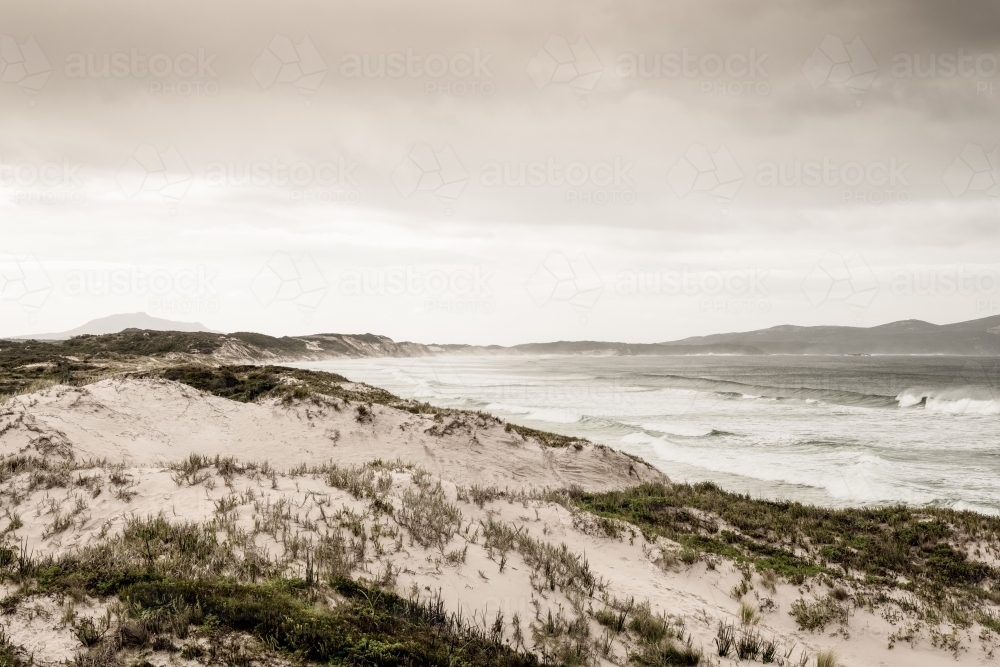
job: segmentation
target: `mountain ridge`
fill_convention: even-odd
[[[8,340],[66,340],[81,335],[101,335],[117,333],[127,329],[136,329],[154,331],[170,331],[220,333],[209,329],[199,322],[180,322],[152,316],[144,312],[121,313],[93,319],[78,327],[64,332],[40,334],[35,334],[7,337]]]
[[[784,325],[745,332],[734,332],[691,337],[665,343],[670,346],[733,344],[757,346],[766,354],[925,354],[992,355],[1000,354],[1000,314],[983,318],[941,325],[919,320],[903,320],[870,327],[829,326],[825,325],[806,327],[791,325]]]
[[[209,354],[221,361],[307,361],[338,358],[437,356],[442,354],[485,355],[584,355],[607,356],[766,355],[770,354],[811,355],[919,354],[926,355],[1000,356],[1000,315],[949,324],[939,325],[919,320],[902,320],[872,327],[780,325],[759,330],[713,334],[657,343],[631,343],[607,341],[559,341],[513,345],[427,344],[395,340],[383,335],[326,333],[278,337],[252,332],[221,333],[209,331],[198,323],[175,323],[146,315],[147,321],[155,320],[158,326],[182,325],[203,328],[192,330],[126,328],[120,331],[101,334],[84,334],[72,337],[45,337],[35,336],[7,338],[12,341],[37,341],[76,347],[115,349],[154,349],[163,354]],[[113,317],[90,322],[79,329],[84,329],[96,322],[108,323]]]

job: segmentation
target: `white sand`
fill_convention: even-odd
[[[540,500],[487,502],[483,508],[458,498],[460,488],[474,484],[521,490],[576,484],[595,491],[664,477],[618,453],[599,447],[547,449],[494,425],[470,425],[440,437],[425,432],[436,424],[432,419],[375,406],[374,423],[357,423],[353,411],[317,407],[305,402],[291,406],[235,403],[166,381],[106,381],[84,388],[59,387],[8,401],[0,412],[0,455],[32,450],[71,451],[77,461],[100,457],[125,464],[133,498],[114,497],[109,487],[95,499],[79,488],[37,489],[17,506],[25,525],[17,533],[36,554],[62,553],[119,530],[129,514],[201,521],[217,517],[217,501],[251,489],[259,504],[240,502],[231,517],[250,528],[268,503],[292,501],[294,534],[309,539],[342,526],[332,515],[339,508],[362,515],[367,505],[315,475],[282,475],[276,481],[237,474],[229,489],[217,474],[197,486],[178,485],[164,466],[191,454],[234,456],[243,461],[269,461],[281,471],[301,463],[360,464],[377,459],[409,462],[441,477],[446,496],[462,510],[461,529],[442,550],[415,545],[393,517],[364,518],[370,546],[353,575],[375,580],[389,565],[398,572],[395,588],[405,596],[414,584],[424,597],[440,590],[448,608],[488,624],[501,612],[506,621],[505,637],[513,638],[512,615],[519,614],[527,646],[532,646],[531,624],[551,613],[574,617],[571,595],[532,587],[532,569],[520,553],[510,552],[501,573],[501,555],[485,548],[479,535],[482,525],[492,519],[519,527],[532,537],[586,558],[610,598],[648,600],[654,610],[682,618],[695,646],[703,646],[709,664],[732,665],[737,661],[715,657],[713,639],[719,620],[736,623],[740,603],[729,594],[742,576],[732,564],[722,561],[712,570],[703,562],[666,571],[656,563],[662,550],[674,550],[676,545],[646,542],[640,534],[612,540],[595,528],[592,518]],[[956,657],[923,639],[913,647],[903,642],[888,650],[886,637],[896,629],[880,616],[856,610],[845,634],[800,632],[788,611],[793,600],[813,594],[786,584],[769,594],[756,576],[745,601],[773,600],[773,610],[764,613],[758,628],[764,636],[778,639],[781,655],[790,650],[789,664],[798,664],[800,654],[835,646],[844,665],[968,665],[989,663],[978,639],[979,625],[962,632],[964,648]],[[38,647],[41,663],[70,657],[79,644],[59,624],[51,601],[44,602],[50,617],[29,619],[20,611],[4,623],[13,642]],[[412,473],[396,472],[389,498],[398,509],[405,491],[415,488]],[[283,540],[261,533],[256,540],[278,561],[287,557]],[[399,540],[371,538],[371,525],[378,520],[400,533]],[[54,518],[81,506],[68,529],[52,534]],[[630,646],[616,639],[612,658],[623,665]],[[464,563],[449,564],[443,556],[466,548]],[[583,604],[594,612],[603,607],[600,592]],[[604,628],[589,619],[592,637],[599,639]]]
[[[275,404],[245,404],[205,394],[182,384],[157,380],[125,381],[107,380],[82,388],[59,387],[8,401],[9,419],[31,419],[44,433],[57,433],[71,441],[77,459],[102,458],[137,465],[154,465],[182,459],[189,454],[235,456],[246,461],[270,461],[280,469],[303,463],[319,463],[333,459],[342,464],[399,458],[457,482],[515,488],[567,487],[575,483],[589,489],[615,488],[646,481],[667,479],[661,473],[608,448],[596,446],[547,448],[493,424],[458,428],[450,435],[436,436],[425,433],[429,428],[446,426],[450,419],[438,424],[428,415],[416,415],[375,405],[373,423],[357,423],[353,408],[338,411],[303,402],[291,409]],[[0,452],[11,451],[9,443],[16,433],[0,435]]]

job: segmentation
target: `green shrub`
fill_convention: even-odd
[[[647,534],[660,535],[681,543],[684,547],[754,564],[758,572],[767,573],[762,582],[770,589],[779,576],[799,585],[819,573],[841,577],[846,573],[858,573],[885,586],[895,586],[901,577],[913,582],[912,590],[926,600],[940,599],[942,592],[981,598],[987,585],[1000,585],[1000,571],[984,561],[971,559],[958,545],[978,541],[1000,544],[1000,519],[968,512],[934,508],[885,507],[833,509],[805,505],[795,502],[759,500],[743,494],[730,493],[709,482],[691,485],[652,483],[604,493],[567,492],[568,501],[601,517],[631,522]],[[722,530],[724,524],[734,530]]]

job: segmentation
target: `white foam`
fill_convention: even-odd
[[[924,400],[924,396],[910,393],[904,393],[897,396],[898,405],[902,408],[910,407],[918,404]]]
[[[493,402],[486,405],[485,410],[517,415],[522,415],[525,419],[545,422],[565,424],[580,422],[585,417],[578,412],[559,408],[531,408],[519,405]]]
[[[574,411],[552,408],[550,409],[538,409],[530,411],[526,416],[528,419],[545,422],[566,424],[580,422],[584,416]]]
[[[1000,505],[996,489],[1000,469],[990,455],[997,448],[996,430],[987,426],[1000,412],[1000,395],[991,376],[964,386],[931,379],[942,375],[929,366],[926,384],[893,386],[894,376],[884,383],[867,372],[859,372],[857,392],[794,389],[800,383],[825,386],[822,363],[811,381],[793,364],[794,375],[777,380],[786,401],[752,384],[655,374],[682,372],[691,361],[653,358],[638,360],[555,358],[540,364],[537,357],[490,358],[460,361],[396,359],[339,361],[331,368],[348,377],[385,387],[392,392],[449,407],[471,407],[545,430],[582,435],[642,456],[671,475],[690,468],[698,479],[737,478],[749,488],[781,488],[792,497],[824,502],[834,498],[852,504],[891,502],[969,504],[978,508]],[[712,438],[712,429],[736,435]],[[718,365],[718,374],[730,372],[728,365]]]
[[[653,423],[645,423],[640,426],[645,430],[652,431],[669,435],[688,437],[699,437],[706,436],[712,433],[713,429],[695,425],[671,423],[659,422]]]
[[[660,439],[645,433],[635,432],[636,433],[631,433],[621,437],[619,441],[623,444],[650,444],[659,440]]]
[[[909,388],[897,396],[898,405],[902,408],[912,407],[923,403],[928,411],[947,414],[968,414],[991,415],[1000,414],[1000,401],[987,390],[968,387],[955,387],[957,388],[937,389]]]
[[[926,409],[931,411],[952,414],[969,414],[992,415],[1000,414],[1000,403],[995,400],[979,400],[971,398],[966,398],[955,400],[932,398],[927,398]]]
[[[530,413],[533,409],[522,406],[495,402],[486,404],[485,409],[487,411],[495,411],[504,412],[510,414],[518,414],[525,415]]]
[[[884,502],[889,499],[916,504],[929,502],[935,498],[922,490],[913,488],[901,488],[888,461],[871,453],[855,450],[843,450],[814,455],[808,461],[791,464],[783,452],[762,450],[751,451],[745,448],[687,447],[663,438],[625,436],[622,440],[622,444],[643,445],[651,449],[654,456],[664,462],[681,463],[706,470],[760,480],[764,482],[790,484],[822,489],[833,498],[853,503]],[[644,450],[640,455],[649,456]]]

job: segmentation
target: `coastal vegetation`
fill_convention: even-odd
[[[649,537],[663,536],[708,561],[720,557],[752,566],[765,583],[772,577],[820,594],[816,601],[797,604],[791,610],[802,629],[819,630],[834,622],[845,625],[850,607],[878,608],[901,607],[929,623],[944,621],[963,627],[992,619],[991,610],[1000,604],[1000,571],[994,563],[1000,551],[1000,518],[942,508],[897,506],[835,509],[804,505],[797,502],[764,500],[725,491],[711,482],[692,484],[648,484],[598,494],[575,490],[565,492],[566,502],[606,520],[602,524],[612,536],[622,530],[620,521],[636,527]]]
[[[232,493],[215,501],[214,518],[204,524],[133,515],[123,530],[65,555],[37,558],[15,540],[24,523],[16,507],[34,492],[64,490],[64,502],[48,498],[35,511],[46,522],[43,539],[68,533],[88,522],[89,503],[105,490],[127,506],[139,492],[136,474],[113,462],[75,460],[68,442],[48,436],[32,439],[32,448],[0,459],[0,538],[0,580],[10,592],[0,605],[5,612],[41,595],[66,600],[112,600],[106,620],[66,615],[83,648],[75,665],[130,665],[151,650],[204,658],[217,664],[248,665],[272,658],[297,664],[478,665],[594,664],[602,657],[638,665],[697,665],[709,662],[678,616],[654,612],[646,602],[614,599],[585,557],[490,515],[490,503],[558,504],[606,540],[642,539],[657,550],[656,563],[665,570],[734,567],[741,577],[730,593],[740,606],[731,623],[719,623],[713,653],[733,659],[792,665],[787,649],[760,629],[778,586],[792,587],[794,598],[785,610],[803,632],[850,634],[851,618],[861,609],[880,615],[895,628],[888,642],[915,642],[922,631],[935,646],[960,653],[960,633],[1000,634],[1000,518],[946,508],[901,506],[826,508],[729,492],[712,483],[647,483],[601,493],[574,487],[513,491],[473,483],[448,494],[438,479],[403,462],[345,466],[333,463],[280,472],[268,465],[194,454],[167,466],[176,487],[214,489],[218,478]],[[348,414],[355,428],[371,428],[388,409],[424,416],[426,436],[439,437],[499,426],[508,436],[571,454],[591,442],[505,422],[485,413],[439,408],[334,374],[276,365],[219,362],[212,355],[222,346],[216,334],[128,331],[110,336],[84,336],[60,343],[0,342],[0,393],[18,395],[56,384],[85,385],[111,376],[151,382],[176,382],[226,400],[288,406],[317,405]],[[528,624],[533,651],[517,620],[472,621],[446,609],[440,595],[398,594],[391,562],[383,571],[356,578],[368,550],[404,549],[404,535],[411,546],[436,552],[436,567],[461,567],[471,544],[485,548],[502,575],[515,555],[530,570],[532,590],[540,596],[559,590],[571,608],[567,615],[549,613]],[[237,489],[240,478],[278,489],[280,475],[295,478],[310,475],[364,503],[363,512],[317,504],[321,518],[295,515],[286,501],[266,499]],[[0,667],[30,664],[30,660],[0,635]],[[258,548],[254,539],[268,534],[287,556],[276,561]],[[320,523],[331,530],[306,545],[296,531],[316,531]],[[813,665],[837,665],[835,653],[812,655]],[[240,507],[252,508],[252,530],[239,522]],[[487,518],[470,522],[463,507],[487,511]],[[405,477],[405,485],[392,499],[388,492]],[[293,345],[259,340],[248,334],[252,344]]]

